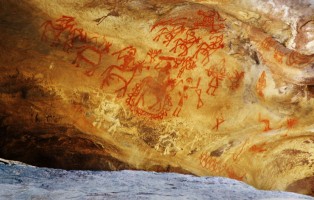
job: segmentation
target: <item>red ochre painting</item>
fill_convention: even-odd
[[[69,169],[113,170],[131,169],[164,172],[176,172],[204,176],[223,176],[245,182],[260,189],[293,191],[313,195],[314,141],[313,137],[314,101],[314,56],[313,10],[306,1],[220,0],[108,0],[56,1],[22,0],[18,3],[8,0],[0,6],[1,23],[0,66],[1,71],[0,82],[0,158],[14,159],[38,166]]]
[[[177,18],[163,19],[153,24],[150,30],[151,41],[162,45],[164,49],[149,49],[144,58],[138,56],[136,47],[132,45],[117,50],[114,43],[107,40],[105,35],[90,35],[84,29],[80,28],[74,17],[68,16],[62,16],[55,20],[48,20],[42,24],[42,34],[41,39],[53,47],[60,48],[69,53],[76,55],[72,65],[79,68],[84,67],[86,76],[101,78],[100,87],[105,91],[113,88],[117,98],[124,98],[126,104],[136,115],[158,120],[168,116],[176,117],[180,116],[181,111],[189,101],[190,95],[197,99],[195,109],[202,109],[204,102],[203,98],[218,95],[223,83],[227,85],[230,90],[238,90],[245,75],[242,70],[227,71],[227,62],[223,57],[217,62],[211,62],[211,57],[218,51],[225,47],[224,40],[225,21],[215,9],[211,10],[199,10],[195,13],[196,19],[192,22],[185,18]],[[199,30],[207,31],[206,37],[200,35]],[[104,61],[110,58],[116,61],[111,64]],[[194,71],[203,76],[190,76]],[[219,128],[218,124],[215,129]],[[223,123],[219,120],[219,124]]]

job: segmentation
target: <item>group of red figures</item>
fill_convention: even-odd
[[[84,65],[91,67],[84,73],[88,76],[92,76],[97,68],[99,67],[103,60],[104,55],[109,54],[110,48],[112,44],[106,40],[105,36],[94,35],[90,35],[83,29],[78,27],[78,25],[74,17],[68,16],[63,16],[53,21],[51,20],[44,22],[41,26],[43,30],[41,38],[42,41],[50,42],[51,46],[55,47],[62,46],[63,50],[67,52],[75,51],[76,56],[72,63],[78,67]],[[89,57],[93,54],[93,58]]]
[[[239,175],[237,171],[236,173],[235,170],[229,166],[218,157],[211,156],[210,154],[206,153],[202,153],[199,158],[200,162],[200,164],[203,168],[207,169],[211,172],[216,174],[220,174],[220,175],[224,174],[228,177],[234,179],[242,181],[245,177],[246,175],[244,172],[243,175]]]
[[[225,27],[224,23],[224,19],[222,19],[218,12],[214,10],[204,11],[200,10],[197,12],[198,20],[192,24],[188,22],[188,18],[182,18],[170,19],[158,22],[152,27],[151,31],[155,31],[158,27],[157,33],[153,40],[157,42],[161,40],[163,44],[167,47],[171,46],[170,52],[176,53],[180,57],[184,57],[190,55],[189,59],[197,60],[201,60],[201,62],[205,67],[210,61],[210,56],[218,50],[224,48],[224,36],[222,32]],[[208,30],[209,36],[208,40],[204,41],[201,37],[197,37],[196,32],[198,29]],[[194,49],[191,55],[191,49]]]
[[[158,94],[161,98],[148,109],[163,108],[161,114],[155,117],[162,118],[166,116],[172,105],[170,92],[180,85],[179,92],[176,93],[178,96],[176,105],[172,113],[173,116],[179,116],[185,103],[187,102],[192,91],[197,98],[196,108],[199,109],[204,105],[202,98],[204,88],[202,82],[206,81],[207,87],[205,92],[209,95],[214,96],[217,90],[227,76],[230,82],[229,89],[235,90],[239,87],[244,76],[244,72],[236,71],[231,75],[226,72],[226,62],[223,57],[220,62],[213,64],[208,68],[204,68],[210,63],[210,57],[218,50],[224,48],[224,38],[223,31],[225,27],[224,21],[216,10],[206,10],[208,11],[199,10],[196,14],[196,19],[192,24],[187,18],[183,17],[174,18],[158,21],[152,26],[151,31],[153,34],[153,41],[163,44],[168,52],[171,56],[158,56],[159,61],[158,65],[162,64],[164,70],[169,72],[162,74],[167,74],[169,80],[157,81],[165,83],[159,87],[163,89],[159,91],[165,95]],[[145,103],[144,99],[145,95],[140,91],[149,91],[144,87],[154,87],[144,81],[142,84],[138,84],[128,99],[128,103],[141,115],[147,115],[153,118],[150,112],[141,109],[140,102],[144,105]],[[192,71],[200,67],[197,62],[201,63],[201,68],[205,73],[207,77],[197,77],[192,78],[186,75],[188,71]],[[206,41],[201,37],[197,36],[197,33],[200,29],[208,31],[208,38]],[[224,118],[218,117],[216,126],[212,128],[218,130],[220,124],[224,122]],[[137,100],[133,97],[140,97]]]
[[[224,21],[216,10],[212,10],[205,11],[200,10],[195,14],[198,18],[191,24],[187,18],[177,18],[160,21],[154,24],[151,29],[153,36],[153,41],[162,43],[168,51],[164,56],[162,49],[151,49],[146,53],[146,57],[140,61],[137,50],[134,46],[129,46],[114,52],[110,52],[112,44],[106,40],[105,36],[90,35],[83,29],[79,27],[74,17],[67,16],[63,16],[54,21],[49,20],[42,24],[43,30],[41,40],[50,42],[53,47],[61,46],[65,52],[75,52],[76,55],[73,61],[76,67],[86,67],[85,76],[93,76],[103,65],[104,59],[111,56],[116,58],[116,63],[105,67],[101,74],[101,80],[100,87],[105,90],[113,88],[118,98],[126,98],[126,103],[135,114],[153,119],[164,119],[172,109],[172,116],[179,116],[190,95],[195,94],[197,98],[197,109],[201,108],[204,104],[202,97],[203,94],[202,81],[207,81],[207,86],[206,93],[211,96],[215,96],[218,88],[226,78],[230,83],[229,88],[234,91],[239,87],[244,76],[244,72],[235,70],[232,75],[226,72],[226,62],[223,57],[218,63],[212,64],[209,68],[205,68],[210,62],[211,55],[218,50],[224,48],[224,36],[222,32],[225,27]],[[197,61],[201,63],[207,78],[201,77],[192,78],[185,72],[194,70],[198,67]],[[196,35],[198,28],[209,32],[208,40],[204,40]],[[212,128],[218,130],[220,124],[224,122],[224,118],[218,117],[216,126]],[[140,77],[144,75],[144,79]]]

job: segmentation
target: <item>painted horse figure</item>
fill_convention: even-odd
[[[198,59],[199,54],[201,54],[203,56],[203,60],[201,62],[204,66],[208,64],[210,60],[210,56],[218,50],[224,48],[223,37],[223,35],[218,35],[220,36],[212,36],[209,38],[210,42],[211,43],[204,42],[199,45],[197,50],[193,56],[193,58]]]
[[[201,39],[200,37],[196,37],[195,32],[191,29],[186,32],[186,36],[185,39],[179,38],[174,41],[175,42],[175,46],[169,51],[172,52],[177,53],[177,49],[179,48],[181,49],[181,53],[177,56],[185,56],[187,55],[189,50],[194,44],[198,44]]]
[[[118,93],[117,97],[124,97],[128,88],[129,84],[130,84],[137,73],[137,72],[141,73],[144,66],[144,61],[140,62],[135,62],[135,58],[136,50],[133,46],[129,46],[129,47],[123,49],[119,51],[112,54],[113,55],[119,54],[117,60],[123,60],[123,63],[120,65],[112,65],[107,68],[102,74],[104,77],[100,88],[104,88],[105,86],[109,87],[111,85],[111,81],[115,79],[123,82],[123,86],[122,87],[115,90],[116,93]]]
[[[153,41],[154,41],[158,42],[163,35],[164,41],[163,39],[163,44],[165,44],[165,46],[168,46],[172,41],[175,37],[184,32],[186,28],[183,26],[176,26],[172,27],[165,27],[161,29],[158,31],[158,35],[154,37]]]
[[[55,22],[51,20],[49,20],[43,23],[41,26],[43,28],[43,32],[41,38],[42,41],[47,41],[49,37],[52,37],[52,46],[55,46],[61,43],[61,39],[60,38],[63,32],[67,31],[71,32],[74,28],[76,25],[75,18],[70,16],[62,16],[62,17],[56,20]]]
[[[102,59],[104,55],[109,53],[110,49],[110,48],[112,44],[106,41],[106,39],[104,39],[104,43],[102,45],[98,46],[90,45],[86,45],[79,47],[78,48],[77,55],[74,61],[73,62],[74,65],[75,63],[78,68],[82,63],[83,62],[92,67],[91,69],[86,71],[85,74],[85,75],[90,76],[92,76],[96,70],[100,65],[102,61]]]
[[[86,43],[87,41],[87,33],[81,28],[74,28],[70,31],[69,35],[66,40],[63,44],[63,50],[67,52],[74,47],[74,43],[77,41],[82,43]]]

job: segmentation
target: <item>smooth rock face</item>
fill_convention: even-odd
[[[222,176],[243,181],[260,189],[292,191],[313,196],[314,158],[314,139],[313,130],[314,110],[313,1],[271,0],[170,0],[57,0],[53,1],[31,0],[0,0],[0,119],[0,157],[22,161],[36,166],[70,169],[113,170],[132,169],[165,172],[177,172],[202,176]]]
[[[296,199],[310,200],[314,198],[306,196],[292,193],[275,191],[265,191],[257,190],[250,186],[238,181],[226,178],[216,177],[198,177],[169,173],[160,173],[137,171],[104,172],[80,171],[69,171],[53,169],[41,168],[23,165],[15,165],[4,164],[0,162],[0,198],[3,199],[200,199],[223,200],[262,200],[266,199],[281,200],[298,200]]]

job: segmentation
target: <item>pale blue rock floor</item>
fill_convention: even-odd
[[[117,171],[113,172],[97,171],[71,171],[43,168],[39,168],[10,162],[0,159],[0,200],[10,199],[14,200],[21,199],[30,199],[34,200],[45,199],[88,199],[92,200],[96,199],[119,199],[123,200],[142,199],[159,199],[163,200],[182,199],[198,199],[221,200],[262,200],[266,199],[277,200],[282,200],[303,199],[314,200],[314,198],[293,193],[274,191],[262,191],[237,181],[225,178],[217,177],[199,177],[170,173],[160,173],[137,171]]]

